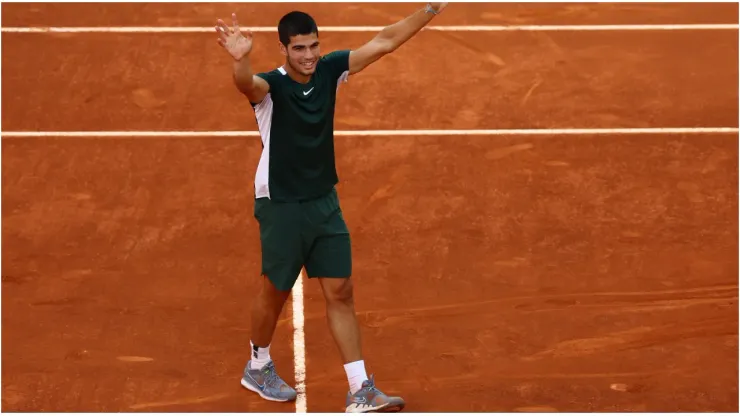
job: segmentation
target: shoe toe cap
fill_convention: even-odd
[[[297,395],[297,394],[296,390],[292,388],[286,384],[286,385],[281,386],[280,390],[275,393],[282,399],[288,400],[292,400],[296,399]]]

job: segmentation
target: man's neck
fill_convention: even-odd
[[[286,63],[284,67],[289,77],[295,81],[302,84],[307,84],[311,79],[311,75],[304,75],[294,70],[292,66]]]

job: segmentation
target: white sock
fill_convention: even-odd
[[[348,379],[350,390],[350,394],[353,394],[362,388],[362,383],[368,379],[364,363],[364,360],[360,360],[343,365]]]
[[[265,347],[261,347],[255,348],[255,345],[250,340],[251,354],[251,358],[250,369],[259,369],[263,367],[271,361],[270,353],[269,352],[270,346]]]

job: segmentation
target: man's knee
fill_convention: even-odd
[[[321,278],[320,280],[326,301],[329,303],[339,302],[337,303],[349,303],[353,302],[353,283],[351,278]]]
[[[279,289],[267,276],[263,275],[263,276],[259,299],[262,302],[255,303],[254,307],[263,307],[259,304],[266,306],[271,309],[282,309],[284,304],[290,295],[291,291],[290,289],[284,290]]]

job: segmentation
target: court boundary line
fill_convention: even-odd
[[[710,24],[603,24],[581,25],[454,25],[426,26],[421,31],[466,32],[536,31],[645,31],[662,30],[666,31],[687,30],[740,30],[740,24],[728,23],[712,23]],[[82,26],[76,27],[72,26],[46,27],[39,26],[35,27],[4,27],[0,28],[1,33],[47,34],[52,33],[127,33],[131,34],[142,33],[208,33],[215,32],[215,26],[202,27],[198,26]],[[386,26],[322,26],[318,29],[323,32],[376,32],[382,30]],[[277,32],[277,28],[272,26],[257,26],[253,27],[243,26],[253,32]]]
[[[654,128],[571,128],[517,129],[457,129],[381,130],[338,130],[334,131],[335,136],[480,136],[521,136],[544,135],[625,135],[644,134],[648,135],[663,134],[705,134],[709,133],[724,134],[739,134],[739,127],[656,127]],[[212,137],[259,137],[259,131],[168,131],[161,131],[5,131],[0,133],[3,138],[184,138],[193,137],[197,138]]]
[[[306,374],[305,330],[303,283],[303,278],[304,272],[301,270],[291,292],[292,299],[293,325],[294,336],[293,337],[294,362],[295,384],[295,388],[297,395],[295,403],[296,409],[296,413],[307,413]]]

